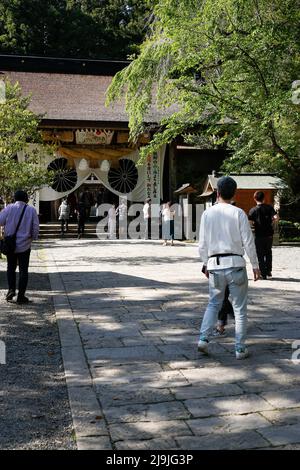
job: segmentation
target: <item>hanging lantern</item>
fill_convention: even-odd
[[[88,169],[89,167],[89,162],[84,158],[82,158],[79,163],[78,168],[79,170],[84,171]]]
[[[108,172],[110,169],[110,162],[107,160],[103,160],[100,165],[100,170],[104,172]]]

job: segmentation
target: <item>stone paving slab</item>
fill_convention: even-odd
[[[265,427],[265,428],[270,426],[270,421],[269,421],[258,413],[251,413],[249,414],[241,415],[237,415],[217,417],[197,419],[192,419],[188,421],[189,426],[195,435],[207,435],[213,433],[219,433],[230,432],[235,433],[246,432],[253,429],[259,429]]]
[[[53,289],[57,299],[57,307],[64,341],[63,350],[68,370],[66,374],[69,386],[79,394],[88,389],[86,402],[77,401],[78,409],[72,407],[78,449],[103,449],[130,450],[255,449],[298,448],[298,433],[299,374],[300,366],[291,361],[293,339],[300,339],[300,332],[297,323],[299,308],[295,299],[299,298],[300,278],[295,266],[300,265],[300,249],[274,247],[274,280],[254,283],[249,265],[249,307],[248,340],[251,356],[247,361],[236,361],[234,351],[234,321],[229,319],[226,337],[212,340],[209,357],[198,354],[197,347],[198,331],[208,298],[207,280],[201,276],[196,245],[179,245],[168,251],[158,242],[137,243],[132,241],[119,243],[96,241],[91,257],[91,244],[81,239],[75,248],[68,240],[56,241],[51,249],[50,271],[54,271]],[[62,283],[57,282],[55,270],[59,271]],[[95,421],[96,402],[99,408],[99,418]],[[72,345],[72,334],[77,341]],[[71,328],[67,328],[69,317]]]
[[[171,382],[174,387],[184,387],[190,384],[183,375],[178,371],[164,371],[155,373],[139,374],[130,376],[130,368],[128,372],[126,367],[124,371],[121,370],[119,375],[116,370],[109,370],[113,373],[108,375],[109,377],[100,374],[94,377],[94,383],[97,385],[103,383],[111,383],[115,378],[119,380],[119,382],[129,382],[141,390],[145,388],[165,388],[171,385]]]
[[[158,422],[145,422],[123,423],[119,423],[116,425],[110,425],[109,429],[112,439],[114,442],[118,441],[135,440],[138,435],[140,440],[154,439],[158,436],[188,436],[193,434],[189,427],[185,422],[179,420],[173,421],[164,421],[162,420]]]
[[[94,361],[98,359],[109,359],[113,360],[121,357],[128,360],[138,360],[142,358],[142,360],[151,360],[158,361],[163,358],[163,354],[155,347],[150,345],[151,346],[120,347],[122,348],[106,348],[86,349],[86,354],[89,361]],[[182,355],[173,353],[172,357]]]
[[[213,434],[208,436],[194,437],[178,437],[176,440],[181,450],[239,450],[260,449],[268,446],[269,442],[253,430],[247,432],[223,434]]]
[[[276,424],[277,425],[287,425],[300,423],[300,405],[298,408],[288,409],[275,410],[269,411],[262,411],[261,414],[272,423]]]
[[[152,439],[143,441],[120,441],[115,444],[117,450],[170,450],[168,451],[174,450],[178,450],[178,447],[174,439],[170,438],[168,439]]]
[[[97,395],[104,409],[116,406],[136,404],[159,403],[169,401],[174,401],[174,395],[167,389],[140,388],[131,383],[125,384],[115,384],[113,385],[95,385]]]
[[[178,400],[185,400],[197,398],[215,397],[222,396],[229,396],[240,395],[244,393],[242,388],[236,384],[223,384],[211,385],[204,384],[206,385],[199,385],[196,387],[191,386],[187,387],[179,387],[170,389]]]
[[[260,431],[263,437],[266,439],[274,446],[289,444],[300,444],[300,423],[290,425],[274,426],[267,428],[261,429]]]
[[[61,301],[58,295],[54,297],[50,285],[45,263],[40,251],[36,250],[33,244],[30,260],[28,289],[26,294],[33,302],[22,306],[15,302],[7,303],[4,297],[7,291],[6,270],[6,260],[0,257],[0,340],[5,342],[6,348],[6,364],[0,363],[0,442],[1,455],[5,449],[11,451],[38,450],[48,451],[55,450],[76,450],[76,444],[73,432],[72,417],[69,405],[67,388],[65,379],[60,347],[60,342],[54,306],[54,299],[57,306]],[[1,468],[6,467],[2,459]]]
[[[170,402],[163,402],[156,404],[150,403],[146,404],[128,405],[108,408],[104,409],[105,416],[108,423],[111,424],[121,422],[152,421],[159,421],[179,419],[179,420],[188,419],[191,415],[187,410],[182,403],[175,401]]]
[[[283,408],[294,408],[299,406],[300,398],[300,388],[295,388],[297,389],[287,390],[286,389],[284,393],[280,392],[276,392],[264,393],[261,396],[276,409]]]
[[[258,395],[253,394],[249,395],[237,396],[195,399],[189,399],[184,401],[185,406],[189,410],[193,417],[202,417],[229,414],[244,414],[273,409],[273,406]]]

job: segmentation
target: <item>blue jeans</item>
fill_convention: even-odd
[[[214,326],[217,320],[218,314],[223,302],[226,286],[228,286],[232,299],[232,304],[235,316],[236,348],[243,348],[245,344],[247,325],[247,305],[248,283],[247,273],[245,267],[239,268],[231,268],[212,271],[209,272],[209,302],[204,315],[200,330],[200,339],[207,339],[211,333]]]

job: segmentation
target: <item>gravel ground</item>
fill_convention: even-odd
[[[30,305],[21,307],[14,303],[6,303],[5,296],[7,289],[5,272],[6,266],[4,259],[0,259],[0,306],[1,310],[0,323],[0,339],[6,343],[6,365],[0,364],[0,449],[14,449],[18,450],[27,449],[37,450],[42,449],[76,449],[62,361],[61,356],[59,339],[52,301],[48,276],[45,272],[43,260],[39,259],[38,252],[33,250],[31,257],[28,296],[34,301]]]

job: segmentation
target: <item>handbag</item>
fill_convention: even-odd
[[[1,253],[2,253],[7,256],[8,255],[14,254],[16,247],[16,235],[22,220],[24,213],[26,209],[27,205],[25,205],[23,209],[20,217],[14,234],[12,235],[4,236],[4,237],[1,241],[1,250],[0,248]]]

